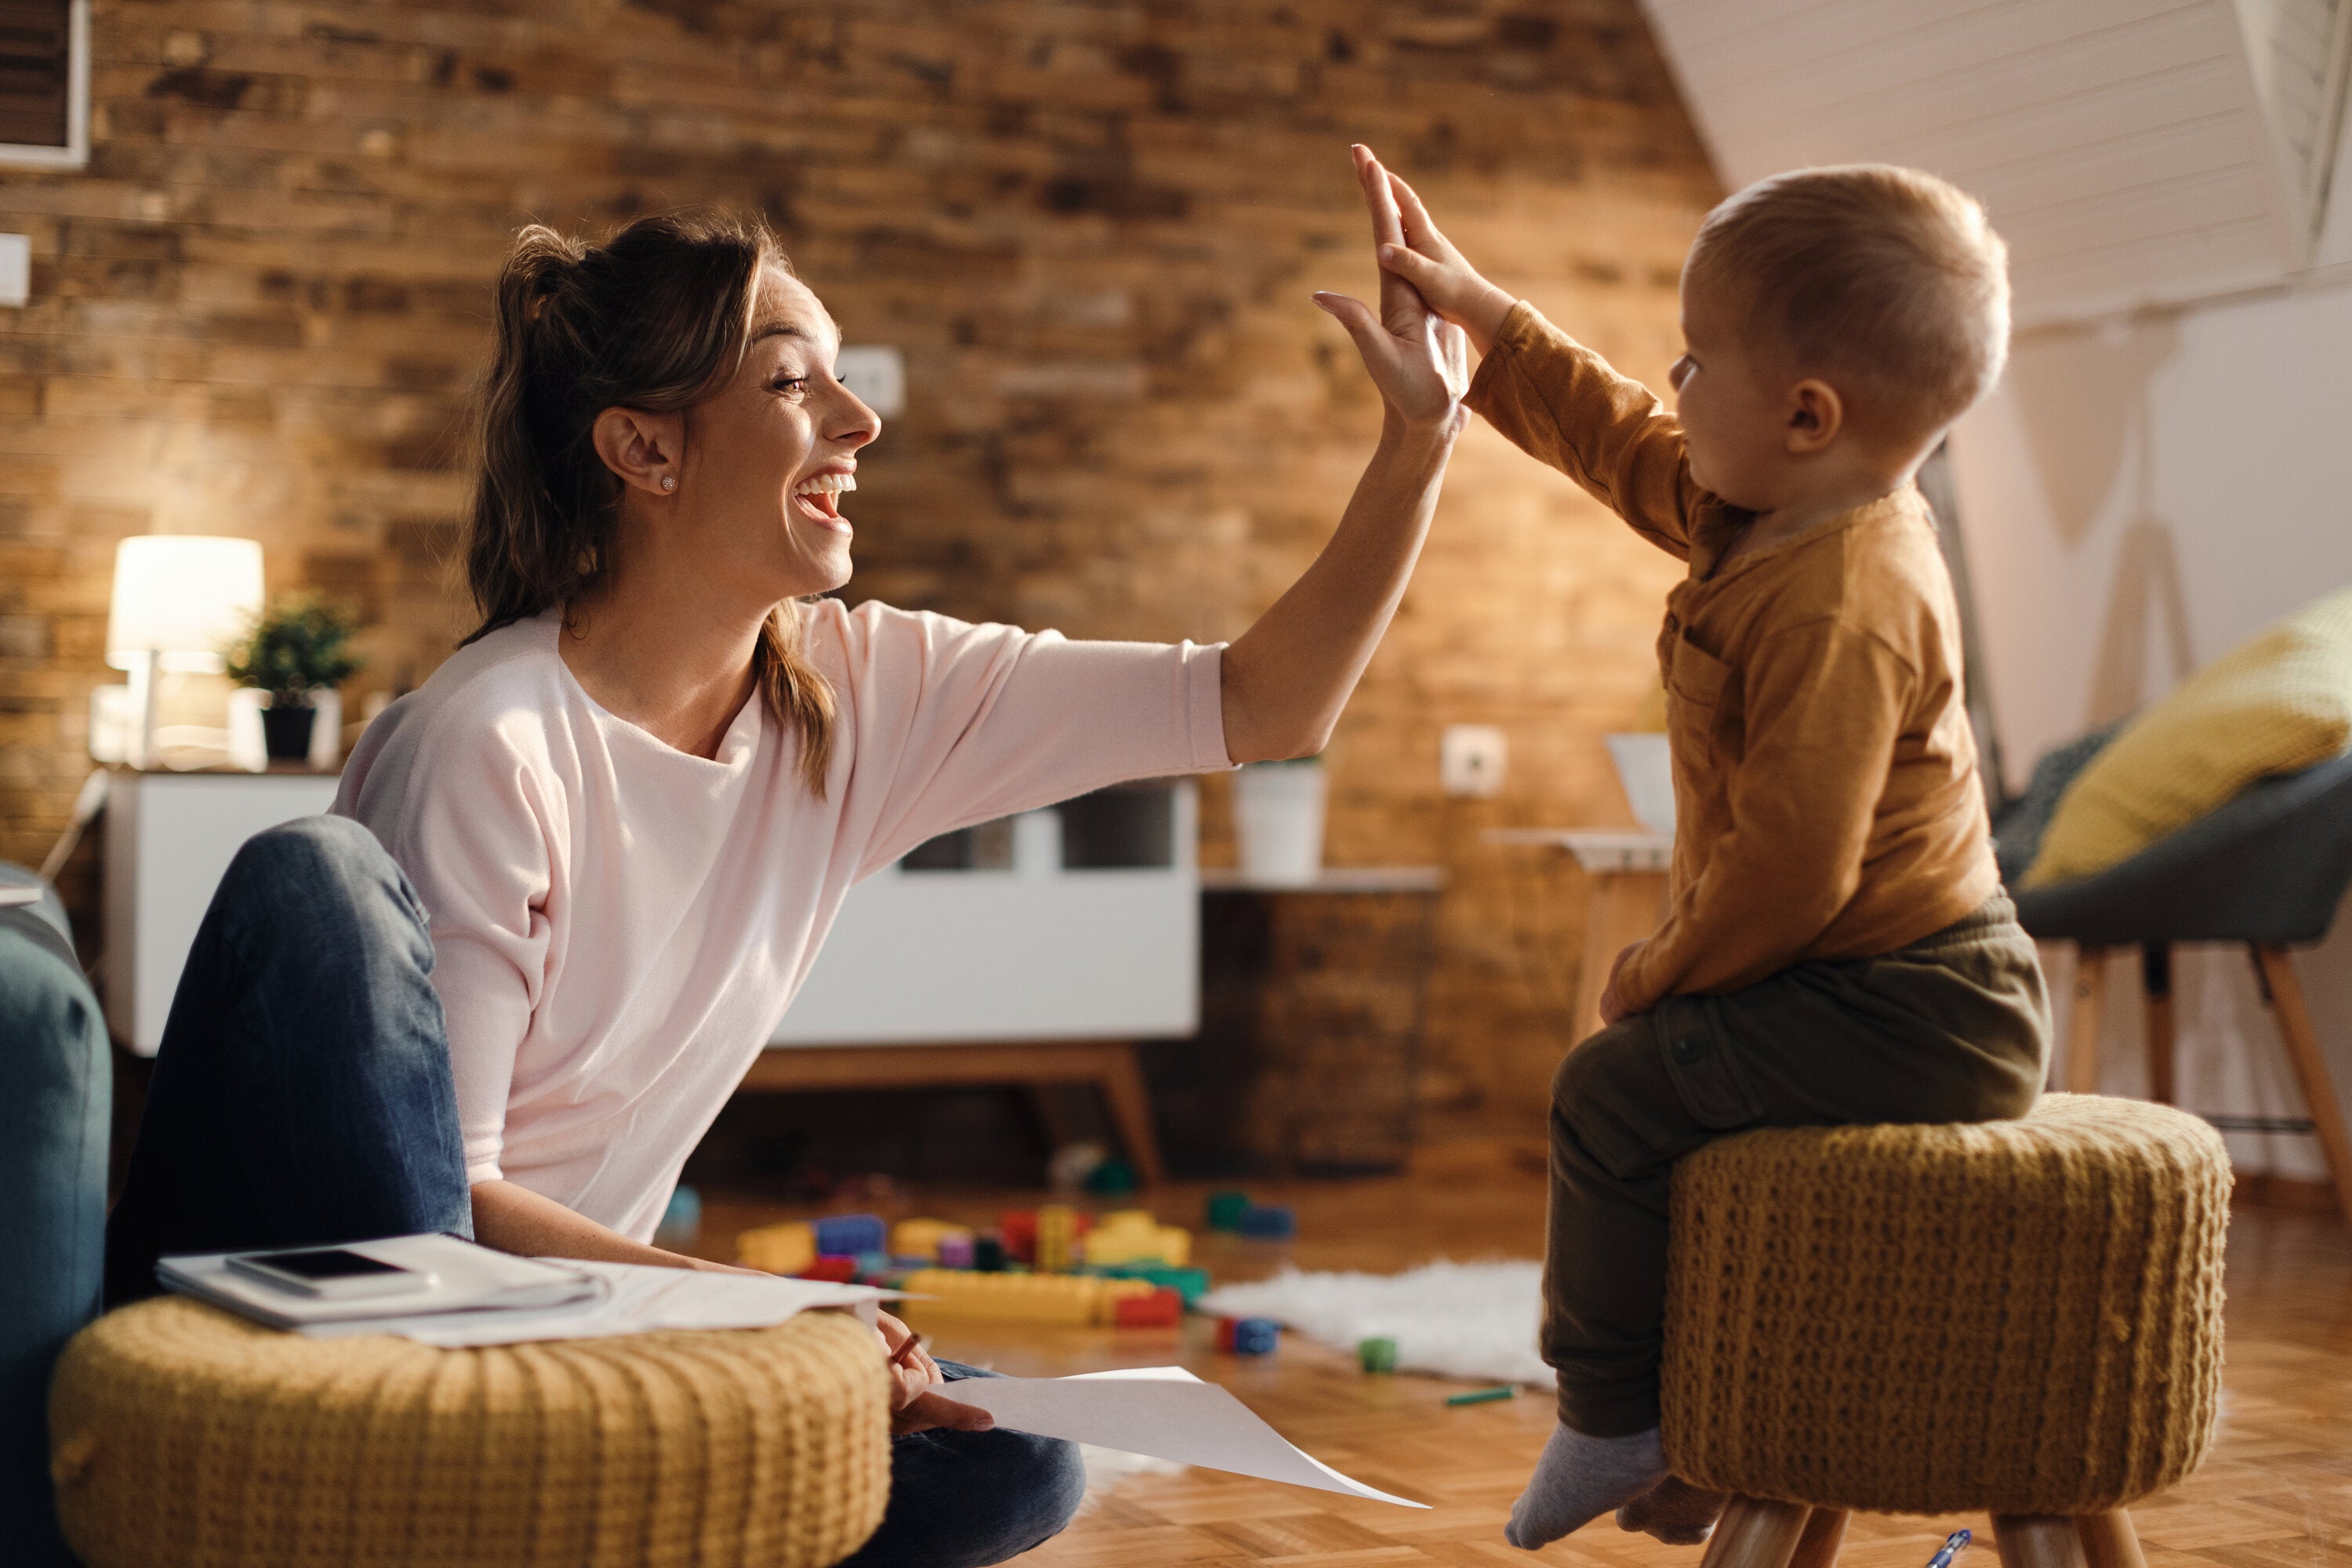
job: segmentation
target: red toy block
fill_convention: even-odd
[[[854,1282],[856,1270],[856,1260],[849,1256],[829,1255],[819,1257],[798,1276],[802,1279],[843,1283]]]
[[[1231,1317],[1219,1317],[1216,1323],[1214,1347],[1219,1352],[1231,1352],[1234,1350],[1234,1330],[1237,1320]]]
[[[1151,1294],[1120,1298],[1115,1303],[1116,1325],[1121,1328],[1163,1328],[1179,1326],[1184,1312],[1181,1295],[1171,1288],[1155,1289]]]
[[[1036,1218],[1034,1210],[1007,1210],[1001,1215],[999,1226],[1007,1260],[1033,1266],[1035,1260]]]

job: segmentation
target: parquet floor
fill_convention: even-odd
[[[1303,1448],[1372,1485],[1435,1505],[1413,1511],[1195,1469],[1147,1468],[1100,1477],[1072,1529],[1023,1561],[1026,1568],[1146,1568],[1158,1564],[1353,1568],[1523,1563],[1529,1558],[1502,1543],[1500,1525],[1551,1424],[1549,1399],[1530,1394],[1507,1403],[1448,1409],[1442,1399],[1463,1386],[1421,1377],[1363,1377],[1349,1358],[1291,1335],[1264,1362],[1217,1354],[1199,1321],[1168,1331],[1008,1331],[941,1342],[940,1352],[1022,1376],[1177,1363],[1227,1386]],[[2352,1568],[2352,1233],[2333,1218],[2244,1209],[2234,1217],[2229,1258],[2229,1345],[2222,1426],[2215,1452],[2199,1475],[2134,1510],[2150,1568]],[[1486,1141],[1428,1150],[1406,1177],[1254,1186],[1255,1196],[1297,1205],[1301,1236],[1285,1246],[1202,1236],[1202,1258],[1221,1281],[1258,1276],[1290,1259],[1303,1268],[1396,1269],[1433,1258],[1538,1255],[1542,1199],[1539,1149]],[[1848,1568],[1920,1568],[1947,1532],[1965,1522],[1979,1532],[1976,1568],[1992,1568],[1983,1519],[1857,1518],[1840,1562]],[[1696,1568],[1698,1548],[1666,1548],[1602,1521],[1540,1554],[1539,1562],[1589,1568]],[[737,1228],[809,1212],[706,1194],[705,1250],[724,1258]],[[974,1223],[1038,1194],[917,1194],[897,1208]],[[1176,1183],[1155,1194],[1152,1205],[1169,1221],[1196,1223],[1204,1187]]]

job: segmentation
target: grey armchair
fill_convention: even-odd
[[[2126,944],[2140,948],[2152,1098],[2169,1103],[2174,1098],[2175,1027],[2171,990],[2171,945],[2182,942],[2244,942],[2311,1114],[2341,1210],[2352,1219],[2352,1145],[2287,949],[2324,939],[2352,878],[2352,754],[2299,773],[2263,780],[2198,821],[2098,875],[2016,894],[2020,921],[2035,937],[2074,941],[2080,952],[2069,1030],[2067,1088],[2079,1093],[2095,1091],[2098,1068],[2097,1040],[2105,1003],[2107,950]],[[1995,828],[2007,863],[2021,847]]]
[[[99,1312],[111,1101],[111,1058],[100,1007],[76,961],[63,906],[32,872],[0,863],[0,888],[38,889],[37,902],[0,906],[0,1538],[7,1562],[33,1568],[60,1568],[75,1562],[58,1530],[49,1476],[47,1395],[52,1365],[67,1340]]]

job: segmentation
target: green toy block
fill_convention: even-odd
[[[1392,1338],[1375,1337],[1361,1340],[1356,1347],[1360,1367],[1365,1373],[1389,1373],[1397,1371],[1398,1349],[1396,1342]]]
[[[1206,1223],[1209,1229],[1230,1232],[1238,1231],[1243,1215],[1252,1205],[1246,1193],[1232,1191],[1213,1193],[1207,1200]]]
[[[1208,1270],[1195,1268],[1178,1268],[1157,1263],[1138,1262],[1098,1267],[1087,1271],[1115,1279],[1142,1279],[1159,1287],[1176,1289],[1188,1308],[1212,1287]]]

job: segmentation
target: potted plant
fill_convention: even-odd
[[[313,692],[336,687],[360,668],[362,662],[347,647],[357,627],[352,616],[315,594],[282,595],[265,605],[247,636],[226,651],[227,674],[240,685],[260,689],[268,695],[261,714],[268,756],[274,761],[300,761],[310,754],[316,711]]]

